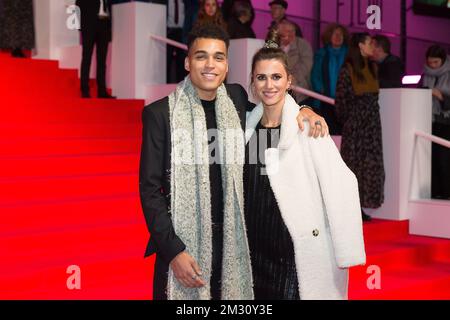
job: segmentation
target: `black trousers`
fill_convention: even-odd
[[[450,199],[450,149],[440,145],[433,143],[432,146],[432,198],[443,199]],[[432,134],[447,140],[450,140],[450,125],[443,124],[434,122],[436,123],[433,123]]]
[[[166,45],[167,61],[167,83],[177,83],[183,80],[187,73],[184,67],[184,61],[187,53],[183,50],[170,45]],[[182,42],[183,30],[182,28],[167,28],[167,38],[178,42]]]
[[[81,91],[85,93],[89,93],[89,77],[93,50],[96,46],[96,58],[97,64],[96,77],[98,89],[98,93],[101,94],[106,93],[106,62],[109,40],[110,35],[109,28],[109,19],[98,19],[96,25],[84,28],[81,32],[82,38],[82,53],[81,70],[80,81]]]

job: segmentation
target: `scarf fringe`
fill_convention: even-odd
[[[201,288],[186,288],[175,278],[173,271],[169,268],[167,295],[169,300],[211,300],[210,285],[212,253],[211,209],[209,171],[209,154],[205,114],[198,95],[188,76],[169,97],[169,108],[172,145],[171,156],[171,217],[175,232],[186,245],[186,250],[197,262],[202,270],[203,278],[207,284]],[[249,250],[246,233],[243,208],[243,170],[245,143],[240,121],[232,100],[228,96],[224,84],[218,88],[215,108],[221,158],[222,178],[224,197],[224,237],[222,271],[222,300],[253,299],[253,283]],[[228,134],[236,131],[241,134]]]

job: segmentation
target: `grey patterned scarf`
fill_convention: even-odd
[[[167,294],[169,300],[210,300],[210,283],[212,259],[212,243],[208,140],[205,115],[201,102],[188,76],[169,97],[171,137],[172,141],[171,160],[171,216],[175,232],[186,245],[186,251],[198,262],[207,285],[202,288],[186,288],[174,277],[173,270],[169,270]],[[246,234],[243,207],[243,186],[244,138],[239,118],[233,103],[227,94],[226,87],[222,84],[218,89],[215,106],[221,164],[224,208],[224,227],[221,289],[223,300],[253,299],[252,277],[249,250]]]

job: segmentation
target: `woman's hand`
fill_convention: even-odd
[[[313,136],[316,138],[320,136],[323,137],[329,135],[329,131],[328,126],[324,118],[316,114],[312,109],[304,107],[300,111],[297,117],[298,124],[301,131],[304,131],[304,126],[303,121],[308,120],[310,124],[309,136]],[[315,123],[320,121],[320,125]]]

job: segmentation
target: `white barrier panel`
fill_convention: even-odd
[[[80,70],[82,55],[82,45],[76,45],[74,46],[68,46],[59,48],[59,68],[64,69],[78,69],[78,75],[80,78]],[[106,62],[106,75],[105,73],[107,89],[111,87],[111,58],[112,54],[111,49],[111,43],[109,43]],[[96,79],[96,72],[97,68],[96,57],[96,49],[95,46],[92,55],[90,70],[90,79]]]
[[[412,200],[409,204],[409,211],[410,217],[409,230],[411,234],[444,238],[450,239],[450,201],[425,199],[421,200]]]
[[[177,84],[163,84],[159,85],[150,85],[146,87],[146,91],[145,102],[146,105],[152,103],[165,97],[169,95],[174,91],[175,91]]]
[[[162,37],[166,37],[166,6],[152,3],[135,2],[118,4],[113,6],[113,26],[112,55],[112,89],[114,94],[119,98],[134,98],[145,99],[148,85],[166,84],[166,45],[158,41],[150,39],[151,34],[157,35]]]
[[[257,102],[256,100],[249,91],[251,80],[250,76],[251,70],[251,66],[253,55],[264,45],[264,41],[260,39],[234,39],[230,41],[229,54],[229,70],[227,78],[227,83],[238,83],[244,87],[247,92],[249,92],[249,99],[253,102]]]
[[[393,220],[405,220],[410,218],[408,207],[409,199],[429,198],[431,193],[431,143],[422,139],[418,141],[415,148],[415,131],[422,131],[426,133],[431,133],[432,118],[431,97],[431,90],[425,89],[381,89],[379,99],[383,138],[383,152],[386,177],[384,192],[385,196],[384,204],[378,209],[366,211],[377,218]]]
[[[60,53],[59,49],[62,47],[78,45],[79,43],[79,31],[69,29],[66,24],[70,14],[66,13],[67,7],[75,3],[75,0],[34,0],[34,9],[35,29],[36,45],[35,54],[32,58],[39,59],[45,59],[58,60],[60,57]]]

